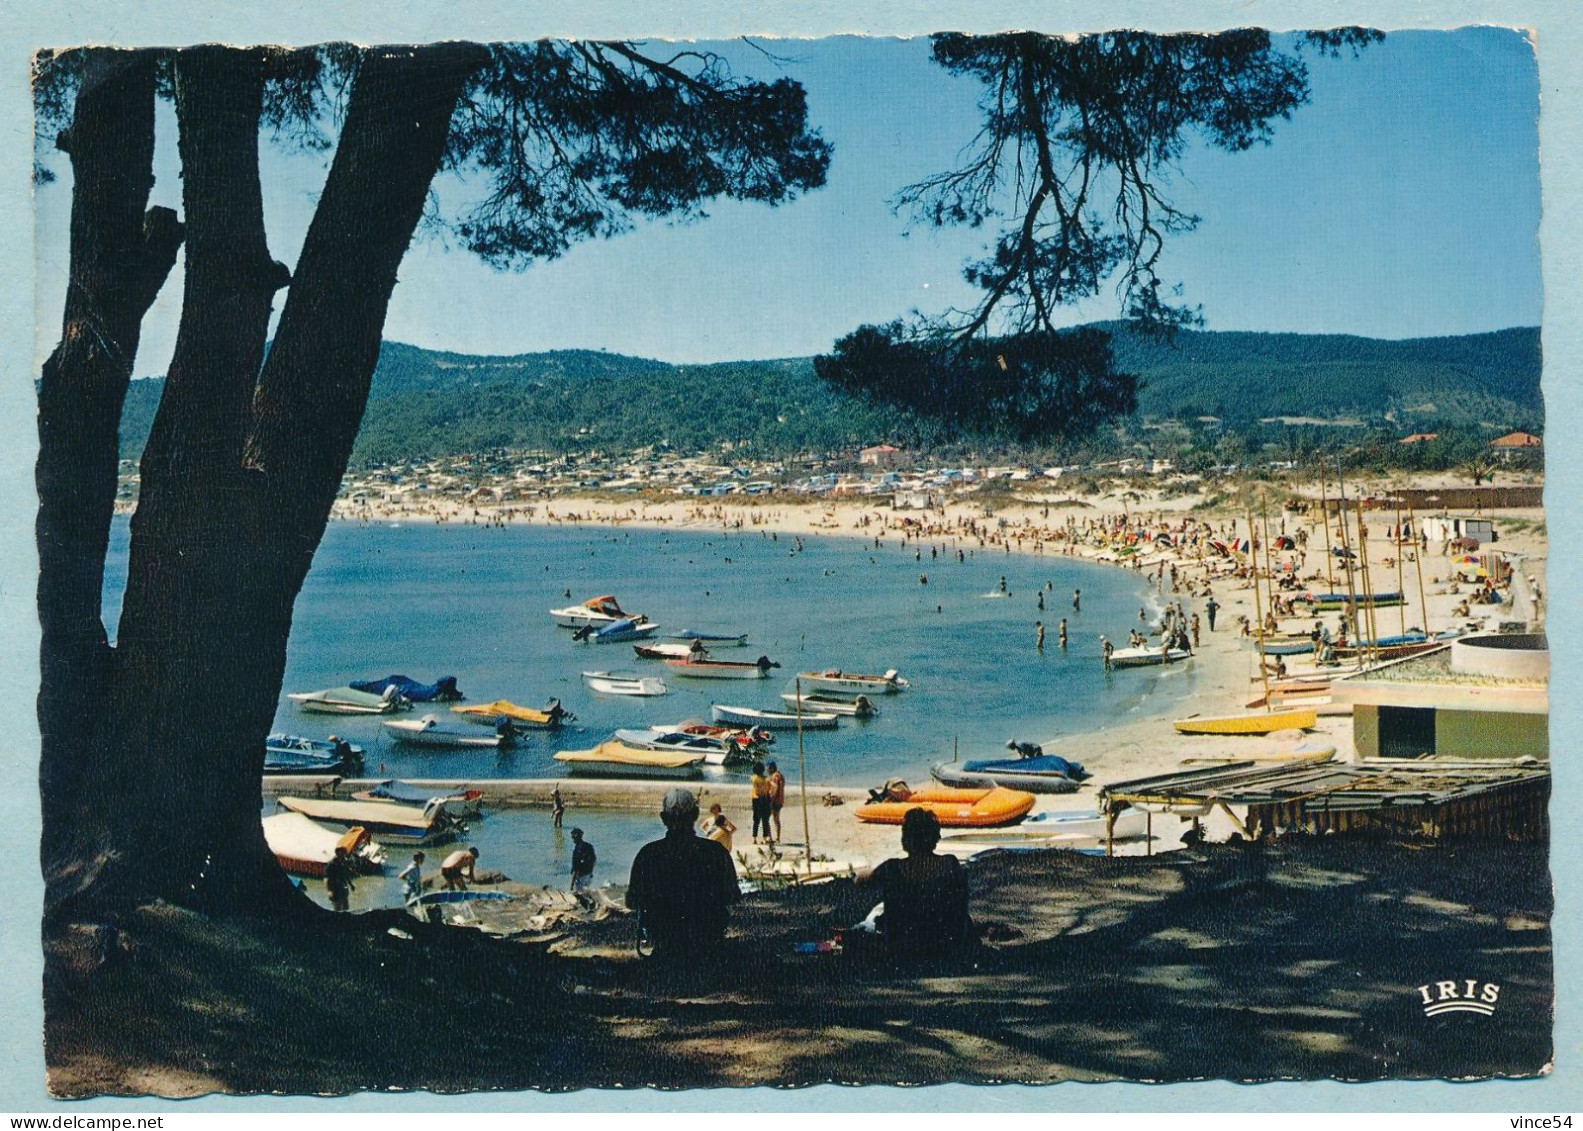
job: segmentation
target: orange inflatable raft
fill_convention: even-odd
[[[938,787],[913,791],[903,800],[891,800],[866,804],[856,810],[856,816],[863,822],[900,825],[908,809],[925,808],[934,813],[943,828],[990,827],[1008,824],[1025,816],[1035,804],[1034,794],[1001,787],[986,789],[962,789]]]

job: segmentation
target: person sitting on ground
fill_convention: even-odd
[[[721,804],[717,802],[710,806],[709,815],[705,817],[700,827],[703,838],[719,843],[730,852],[733,848],[733,838],[737,827],[724,815]]]
[[[626,899],[629,908],[642,914],[643,924],[653,942],[655,957],[681,957],[721,943],[728,923],[730,905],[741,899],[731,855],[721,844],[694,835],[693,827],[698,817],[698,802],[690,790],[677,788],[665,793],[660,814],[666,829],[665,837],[641,847],[633,862]]]
[[[928,809],[916,808],[906,811],[900,831],[905,857],[888,859],[868,873],[859,873],[858,884],[877,886],[881,891],[884,910],[876,922],[886,953],[893,958],[921,958],[942,956],[961,950],[972,938],[966,871],[955,857],[935,853],[941,834],[937,817]]]
[[[475,882],[475,867],[479,854],[478,848],[474,846],[467,849],[454,851],[445,858],[441,865],[441,875],[444,881],[444,890],[466,890],[468,883]]]

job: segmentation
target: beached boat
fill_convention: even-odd
[[[514,726],[522,728],[554,729],[575,718],[572,714],[564,710],[559,699],[553,698],[540,710],[520,706],[504,699],[494,701],[488,704],[477,704],[451,707],[451,711],[468,722],[491,727],[497,726],[503,720],[509,720]]]
[[[719,705],[712,705],[711,710],[712,717],[718,722],[731,725],[747,727],[761,727],[772,730],[819,729],[836,729],[839,715],[833,712],[804,711],[800,713],[764,711],[751,708]]]
[[[284,796],[276,799],[281,807],[314,820],[349,826],[363,826],[379,836],[387,847],[395,843],[420,846],[443,843],[454,838],[460,826],[438,807],[432,809],[385,801],[347,801],[328,799]]]
[[[673,751],[636,748],[614,739],[589,750],[569,750],[557,752],[553,759],[564,764],[573,775],[623,777],[692,778],[700,775],[706,757],[698,751]]]
[[[868,823],[901,824],[907,810],[924,807],[933,813],[942,827],[991,827],[1010,823],[1025,817],[1036,801],[1032,793],[998,787],[980,789],[928,788],[910,793],[906,799],[868,803],[854,810],[858,819]]]
[[[266,738],[263,772],[267,774],[296,774],[343,773],[361,765],[364,752],[362,746],[276,733]]]
[[[407,804],[424,807],[437,806],[454,819],[481,818],[483,791],[476,789],[445,790],[392,779],[381,782],[366,790],[352,793],[353,800]]]
[[[1129,808],[1118,813],[1113,830],[1107,830],[1106,814],[1091,810],[1043,812],[1030,817],[1014,830],[954,832],[942,838],[941,850],[972,845],[979,851],[991,847],[1014,847],[1047,848],[1073,842],[1104,841],[1110,834],[1118,840],[1144,836],[1147,830],[1148,816],[1140,810]]]
[[[263,818],[262,825],[267,845],[284,871],[301,876],[322,877],[329,861],[334,858],[336,847],[345,847],[352,856],[358,871],[369,874],[378,872],[386,862],[384,850],[371,836],[367,828],[356,825],[345,831],[330,830],[298,812],[283,812]]]
[[[818,690],[889,694],[905,689],[910,686],[907,680],[900,678],[895,669],[890,669],[880,676],[847,672],[837,669],[827,669],[822,671],[800,672],[797,678],[807,690]]]
[[[414,703],[435,701],[444,702],[456,702],[465,698],[458,688],[455,677],[450,676],[442,677],[433,684],[423,684],[404,675],[394,674],[376,680],[368,681],[354,681],[349,684],[354,690],[382,696],[393,690],[400,697]]]
[[[1343,608],[1350,602],[1360,609],[1371,606],[1376,608],[1397,606],[1404,603],[1404,596],[1398,592],[1386,592],[1369,595],[1360,592],[1355,595],[1344,593],[1331,592],[1327,593],[1306,593],[1295,599],[1308,603],[1316,611],[1333,611]]]
[[[412,745],[439,748],[490,748],[494,749],[513,744],[517,739],[509,722],[494,734],[484,734],[475,729],[461,730],[441,727],[437,715],[426,715],[417,720],[390,720],[382,724],[389,730],[396,741]]]
[[[580,604],[550,611],[550,615],[556,624],[563,627],[580,628],[592,624],[597,628],[634,616],[621,609],[615,597],[607,595],[593,598]]]
[[[601,627],[585,626],[574,633],[574,640],[589,641],[595,644],[616,644],[648,639],[658,631],[660,625],[633,618],[629,618],[610,623]]]
[[[349,686],[344,686],[305,693],[290,693],[287,697],[303,711],[317,713],[359,715],[380,715],[408,709],[412,706],[393,691],[380,695],[359,691]]]
[[[956,788],[987,788],[1000,786],[1032,793],[1053,794],[1074,792],[1088,775],[1080,766],[1056,755],[1041,755],[1025,758],[969,760],[963,763],[941,763],[931,767],[931,775],[944,785]]]
[[[668,694],[668,688],[662,680],[650,677],[639,677],[625,673],[615,673],[603,671],[585,671],[580,674],[590,690],[601,694],[650,697]]]
[[[1186,734],[1246,735],[1261,735],[1283,730],[1310,729],[1317,725],[1317,713],[1313,710],[1297,710],[1260,714],[1217,717],[1198,717],[1176,720],[1172,725],[1178,732]]]
[[[729,679],[767,679],[772,669],[779,668],[779,664],[761,656],[756,662],[740,662],[707,660],[668,660],[664,661],[674,674],[688,678]]]
[[[1138,647],[1114,650],[1110,658],[1112,668],[1125,668],[1160,665],[1188,660],[1193,657],[1190,651],[1179,649],[1165,649],[1158,647]]]
[[[866,695],[844,696],[829,692],[803,692],[800,696],[793,690],[780,696],[783,701],[794,706],[800,703],[805,710],[830,713],[863,719],[875,716],[879,712]]]
[[[679,632],[667,634],[668,639],[688,642],[697,641],[709,648],[743,646],[747,645],[747,633],[734,635],[706,633],[691,629],[685,629]]]
[[[1266,636],[1261,640],[1257,637],[1247,638],[1253,648],[1260,651],[1267,656],[1289,656],[1311,653],[1314,648],[1314,642],[1308,635],[1283,634]]]

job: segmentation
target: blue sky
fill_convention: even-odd
[[[1273,146],[1232,155],[1195,145],[1172,178],[1171,199],[1203,220],[1196,232],[1174,238],[1161,267],[1216,329],[1347,333],[1394,338],[1483,331],[1540,322],[1538,76],[1530,44],[1514,31],[1472,28],[1454,32],[1398,32],[1354,58],[1310,58],[1312,101],[1277,127]],[[733,42],[722,48],[741,70],[765,79],[785,73],[806,84],[811,119],[835,148],[827,187],[775,209],[723,202],[692,224],[646,223],[613,240],[582,243],[561,259],[517,273],[497,273],[438,237],[421,236],[405,258],[386,329],[387,338],[466,352],[512,353],[561,348],[595,348],[680,362],[802,355],[819,352],[856,325],[973,301],[959,271],[985,243],[983,231],[911,229],[890,207],[898,188],[950,164],[975,131],[977,84],[948,76],[929,61],[926,39],[838,38],[767,43],[777,60]],[[271,249],[289,265],[299,248],[329,158],[264,145],[262,155]],[[64,285],[70,168],[55,158],[62,180],[38,192],[39,359],[55,344]],[[137,374],[163,373],[173,345],[181,292],[178,266],[146,325]],[[162,112],[155,201],[180,207],[172,114]],[[1069,313],[1073,322],[1113,316],[1116,297],[1108,292]],[[468,190],[442,183],[442,201]]]

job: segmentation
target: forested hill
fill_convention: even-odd
[[[385,342],[353,461],[363,465],[495,448],[622,451],[663,441],[684,452],[750,440],[759,454],[848,449],[897,435],[892,418],[825,389],[813,375],[810,358],[682,366],[599,351],[560,351],[512,356],[472,356]],[[1230,332],[1182,332],[1172,344],[1142,337],[1112,325],[1120,368],[1141,377],[1140,415],[1161,420],[1215,416],[1234,429],[1271,416],[1353,417],[1401,431],[1522,427],[1537,431],[1542,424],[1538,328],[1519,328],[1478,335],[1395,341],[1344,336]],[[135,458],[142,450],[162,382],[133,381],[122,423],[123,457]]]

